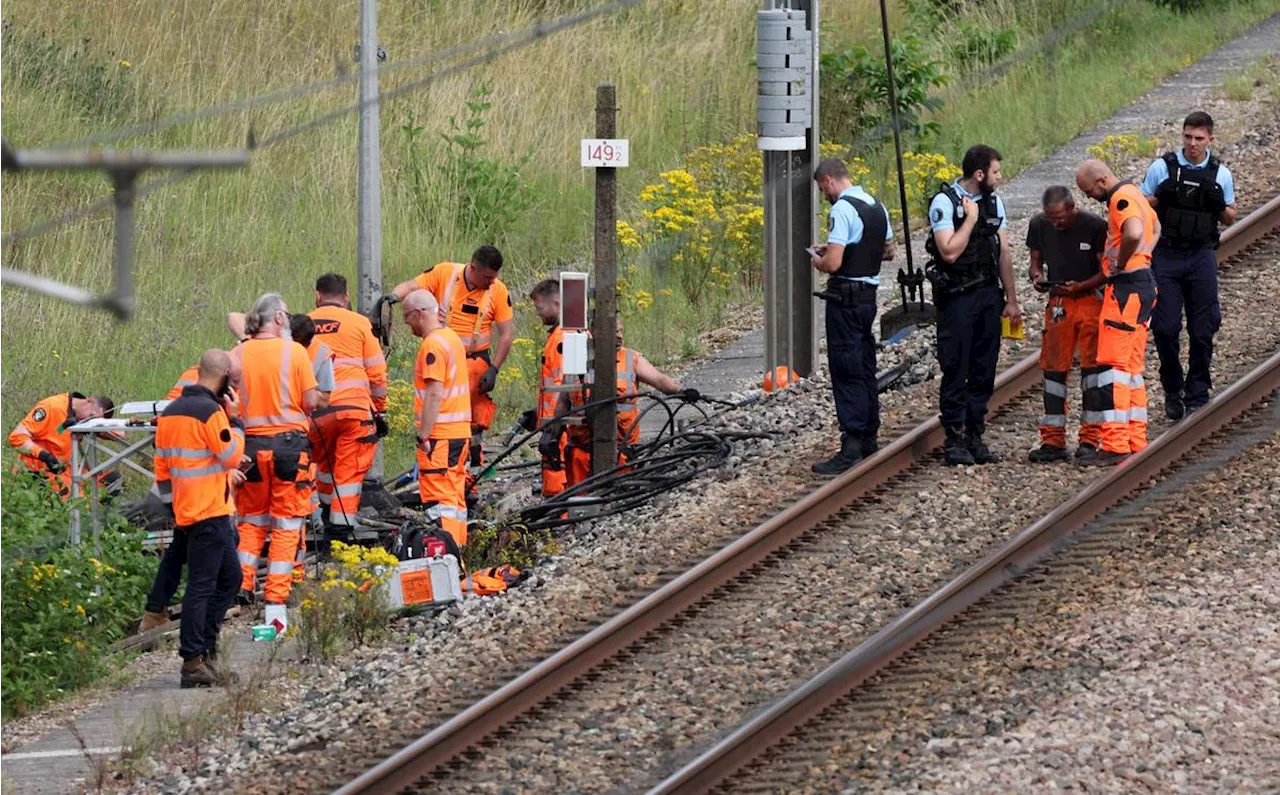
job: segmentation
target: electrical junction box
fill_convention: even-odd
[[[563,338],[562,368],[565,375],[576,375],[583,376],[587,374],[588,364],[588,334],[584,331],[564,331]]]
[[[588,274],[580,272],[561,272],[559,276],[560,288],[560,327],[566,331],[584,331],[589,328],[588,313]]]

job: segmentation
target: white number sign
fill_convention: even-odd
[[[629,142],[625,139],[581,139],[581,166],[590,168],[609,167],[617,168],[629,166]]]

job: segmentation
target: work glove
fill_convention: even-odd
[[[539,452],[543,460],[551,470],[560,470],[563,466],[560,448],[560,439],[562,432],[559,427],[553,426],[544,430],[539,443]]]
[[[393,304],[399,303],[400,299],[393,293],[391,293],[383,296],[381,300],[385,302],[390,305],[395,305]]]
[[[537,416],[535,410],[529,409],[522,413],[518,422],[519,427],[528,432],[535,430],[537,426]]]
[[[678,394],[682,399],[688,402],[696,402],[702,399],[700,392],[696,389],[692,388],[687,388],[678,393]]]
[[[65,468],[64,464],[55,456],[49,451],[43,450],[39,453],[38,458],[47,468],[49,472],[56,474],[62,472]]]
[[[478,381],[478,391],[481,393],[489,393],[496,386],[496,382],[499,370],[496,365],[490,364],[488,368]]]
[[[1205,203],[1208,210],[1219,212],[1227,206],[1225,199],[1225,193],[1222,186],[1215,181],[1207,190]]]
[[[379,439],[384,438],[389,434],[389,426],[386,417],[384,413],[374,413],[373,418],[375,429],[375,434]]]

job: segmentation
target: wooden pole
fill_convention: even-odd
[[[616,329],[617,307],[616,210],[616,169],[611,167],[596,168],[594,249],[595,297],[593,328],[594,379],[591,400],[599,400],[616,395]],[[589,420],[592,433],[592,475],[599,474],[615,467],[617,460],[617,405],[611,402],[589,411]],[[596,138],[611,139],[616,138],[616,92],[613,84],[602,84],[597,87]]]

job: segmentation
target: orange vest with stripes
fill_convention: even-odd
[[[1118,274],[1118,260],[1123,237],[1123,225],[1129,218],[1138,218],[1142,225],[1142,238],[1126,264],[1125,272],[1131,272],[1151,267],[1153,252],[1160,235],[1160,225],[1157,214],[1138,187],[1127,181],[1117,186],[1108,198],[1108,228],[1105,252],[1105,265],[1109,276]]]
[[[555,417],[557,402],[559,393],[552,388],[561,384],[563,380],[563,330],[558,326],[550,331],[542,356],[538,402],[537,418],[539,427]]]
[[[323,341],[333,352],[336,385],[330,397],[329,410],[352,408],[366,413],[372,410],[382,412],[386,410],[387,380],[387,366],[383,351],[373,334],[370,321],[364,316],[345,308],[331,305],[318,306],[310,314],[316,326],[316,340]]]
[[[290,431],[306,433],[309,429],[309,420],[303,406],[303,393],[317,386],[308,351],[298,343],[280,338],[250,339],[242,344],[241,415],[246,435],[275,435]]]
[[[158,489],[171,495],[176,524],[185,527],[207,519],[231,515],[235,509],[228,473],[238,467],[244,451],[244,430],[232,426],[221,406],[208,389],[198,386],[186,387],[179,398],[173,401],[157,419],[155,442],[155,472]]]
[[[436,381],[443,383],[443,397],[433,426],[426,435],[431,439],[462,439],[471,437],[470,421],[471,417],[469,376],[466,364],[466,355],[459,337],[452,329],[442,328],[430,332],[421,342],[415,363],[414,378],[414,416],[416,424],[421,416],[429,382]]]

